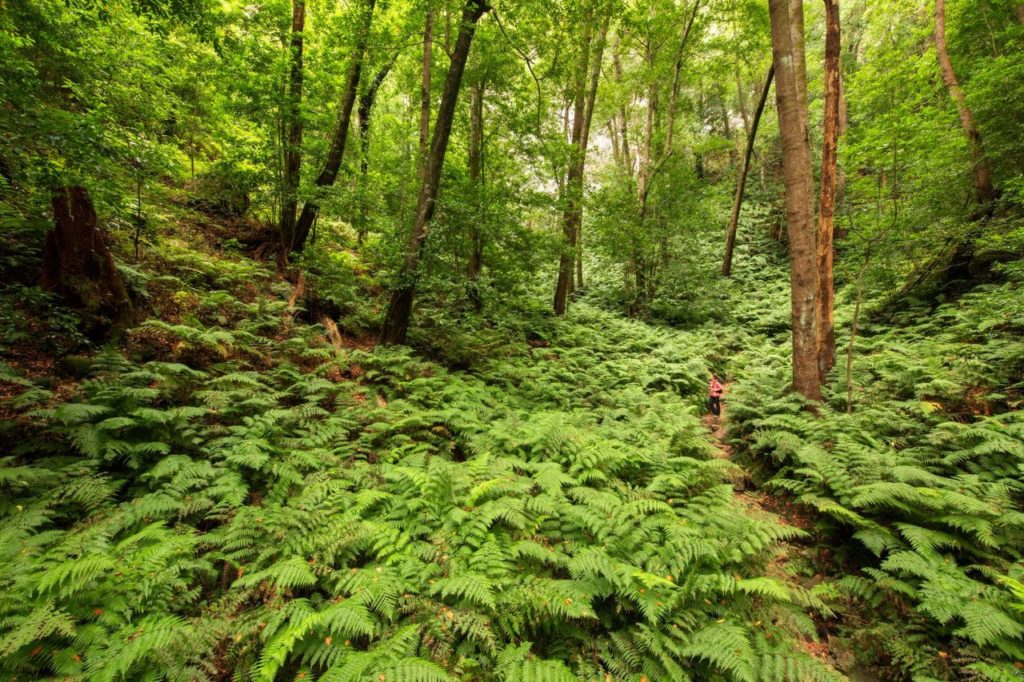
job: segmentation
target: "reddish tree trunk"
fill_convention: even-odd
[[[71,306],[85,313],[88,334],[102,336],[113,326],[128,322],[132,313],[132,307],[125,288],[98,224],[97,215],[86,188],[74,186],[58,189],[51,202],[56,226],[45,236],[42,269],[38,285],[44,290],[57,293]]]
[[[315,181],[316,186],[320,188],[332,186],[336,180],[344,155],[352,114],[359,89],[363,60],[372,22],[375,0],[366,0],[361,24],[358,30],[356,42],[350,60],[345,88],[337,122],[326,162]],[[287,242],[291,250],[302,251],[320,209],[318,200],[312,199],[305,203],[296,224],[294,233]]]
[[[815,323],[818,342],[818,379],[824,384],[826,374],[836,365],[836,331],[834,315],[835,295],[833,288],[833,236],[836,226],[836,192],[838,184],[837,170],[840,121],[840,45],[839,0],[825,0],[825,69],[824,73],[825,89],[824,122],[821,140],[821,184],[818,199],[818,294],[817,317]]]
[[[413,227],[408,240],[405,262],[397,286],[393,291],[380,336],[381,342],[385,344],[403,344],[406,339],[414,298],[418,264],[427,233],[427,227],[432,218],[462,79],[475,31],[477,22],[490,7],[481,0],[468,0],[463,10],[461,23],[440,103],[427,161],[427,169],[422,180]]]
[[[818,218],[817,252],[819,277],[816,324],[819,378],[824,384],[827,374],[835,364],[833,263],[834,255],[833,241],[835,208],[837,187],[837,149],[840,124],[841,89],[840,72],[840,16],[838,0],[825,0],[825,49],[824,72],[825,89],[822,152],[822,163]]]
[[[793,348],[793,388],[811,401],[820,399],[820,386],[817,362],[817,341],[815,329],[818,272],[815,246],[816,238],[814,222],[814,189],[805,97],[800,96],[800,73],[803,69],[793,44],[793,23],[789,9],[795,5],[794,12],[802,19],[802,7],[799,0],[769,0],[769,8],[776,81],[776,97],[782,146],[787,224],[791,264],[791,305]]]

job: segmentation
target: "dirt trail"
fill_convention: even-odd
[[[756,489],[748,471],[736,462],[738,471],[733,479],[734,497],[752,516],[772,516],[781,524],[798,528],[812,535],[815,531],[813,517],[802,510],[789,499]],[[823,575],[799,576],[789,565],[815,565],[823,557],[811,557],[816,552],[821,551],[820,543],[810,540],[781,543],[778,551],[770,560],[765,568],[766,575],[804,589],[809,589],[822,580]],[[726,382],[722,398],[720,415],[704,414],[702,421],[710,436],[716,458],[732,461],[734,452],[726,437],[727,414],[727,398],[731,384]],[[819,614],[811,614],[818,625],[820,641],[807,640],[802,643],[807,652],[833,666],[839,667],[836,654],[829,645],[833,635],[831,624],[825,622]]]

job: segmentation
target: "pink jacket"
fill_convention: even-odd
[[[712,378],[709,383],[709,392],[712,397],[719,397],[722,395],[724,388],[722,384],[716,379]]]

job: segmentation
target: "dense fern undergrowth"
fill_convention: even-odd
[[[844,616],[839,629],[873,666],[870,676],[885,679],[899,673],[916,680],[945,679],[1019,680],[1024,657],[1022,588],[1024,433],[1024,417],[1019,410],[1024,393],[1024,310],[1021,306],[1024,272],[1018,263],[1003,269],[1000,283],[981,286],[956,301],[925,309],[903,306],[899,313],[875,311],[856,339],[850,371],[852,391],[844,379],[846,357],[840,356],[830,392],[816,417],[807,411],[785,388],[789,354],[785,339],[765,336],[737,358],[732,370],[741,377],[730,397],[730,440],[771,491],[791,497],[816,513],[821,540],[837,554],[825,591]],[[839,345],[849,353],[848,335]]]
[[[9,448],[0,465],[0,672],[11,679],[626,680],[831,680],[840,675],[804,645],[817,638],[815,622],[832,613],[819,594],[764,568],[786,543],[805,534],[769,515],[747,513],[732,492],[735,465],[716,457],[698,416],[714,335],[654,328],[581,303],[568,321],[522,317],[521,333],[465,371],[453,371],[403,350],[336,350],[287,303],[292,287],[247,258],[201,252],[169,238],[160,249],[160,263],[124,270],[134,289],[148,297],[151,318],[102,351],[64,358],[61,380],[23,369],[33,364],[13,351],[24,338],[11,327],[2,379],[10,400],[2,436]],[[40,344],[71,324],[22,290],[6,290],[5,300]],[[46,319],[32,317],[33,306],[47,309]]]
[[[699,326],[673,328],[624,319],[599,279],[564,321],[550,317],[526,297],[483,318],[426,315],[413,337],[421,351],[377,348],[350,337],[339,351],[290,299],[294,287],[265,265],[182,234],[165,236],[147,261],[121,270],[150,317],[102,349],[75,335],[76,317],[33,287],[10,285],[3,292],[4,408],[0,468],[0,672],[5,679],[334,680],[766,680],[1020,680],[1023,598],[1021,484],[1024,450],[1021,269],[1010,265],[994,283],[931,311],[872,302],[861,318],[847,391],[843,356],[816,417],[788,392],[787,285],[777,247],[767,240],[741,246],[745,266],[736,279],[704,293],[680,290],[671,321]],[[310,283],[333,301],[345,329],[359,332],[374,312],[357,302],[368,286],[355,255],[339,251],[309,259]],[[721,458],[700,419],[708,368],[730,378],[727,427],[735,462]],[[806,522],[793,525],[732,490],[741,463],[776,501],[794,503]],[[839,328],[849,330],[851,305],[839,306]]]

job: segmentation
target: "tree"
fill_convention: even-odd
[[[961,124],[967,139],[973,165],[972,171],[976,200],[983,207],[987,206],[997,197],[994,189],[990,164],[984,152],[981,135],[975,122],[974,117],[955,73],[948,51],[945,26],[945,0],[935,0],[935,25],[934,38],[936,49],[936,55],[944,84],[957,109]]]
[[[291,241],[295,235],[295,226],[301,170],[301,153],[303,129],[302,112],[303,57],[305,10],[304,0],[293,0],[293,13],[290,52],[291,65],[288,90],[284,116],[287,133],[284,146],[284,177],[279,228],[282,236],[287,237],[286,248],[291,248]]]
[[[398,56],[397,51],[389,61],[380,68],[367,89],[360,95],[357,113],[360,142],[360,182],[359,213],[357,223],[358,243],[362,243],[369,228],[369,208],[368,201],[370,133],[373,109],[380,88],[393,67]]]
[[[749,168],[760,120],[763,112],[774,75],[774,63],[769,68],[758,102],[748,129],[744,155],[735,193],[730,221],[727,231],[726,245],[722,268],[722,274],[726,277],[731,276],[732,263],[739,218]]]
[[[595,43],[588,19],[585,26],[574,76],[573,95],[573,120],[571,136],[571,156],[565,186],[565,206],[562,217],[563,243],[559,258],[559,265],[553,307],[556,315],[563,315],[567,312],[568,295],[573,283],[574,271],[574,261],[578,256],[577,250],[582,218],[583,183],[588,142],[600,68],[608,27],[608,20],[604,19]],[[590,82],[588,87],[588,72],[592,72]]]
[[[475,309],[479,311],[482,307],[482,299],[477,282],[482,267],[483,247],[480,225],[483,203],[483,186],[484,108],[484,98],[486,87],[486,79],[482,77],[471,87],[470,120],[470,134],[468,160],[470,185],[472,189],[472,220],[470,228],[470,253],[467,266],[467,277],[469,281],[469,296]]]
[[[833,242],[837,181],[837,147],[840,128],[841,88],[840,59],[840,17],[838,0],[825,0],[825,49],[824,70],[825,92],[822,151],[822,164],[819,199],[817,244],[818,274],[818,295],[816,320],[819,378],[824,384],[827,373],[835,365],[835,345],[833,271],[834,249]]]
[[[85,313],[88,334],[102,338],[111,327],[126,323],[132,314],[132,306],[125,287],[99,226],[97,214],[88,192],[83,186],[59,188],[53,195],[52,206],[55,226],[45,237],[42,268],[38,284],[42,289],[57,293],[70,305]]]
[[[331,187],[337,178],[344,155],[352,113],[358,93],[363,61],[370,32],[375,4],[375,0],[366,0],[353,51],[350,57],[345,86],[336,125],[327,158],[315,182],[317,188]],[[319,199],[314,197],[306,201],[299,216],[293,233],[284,237],[288,250],[302,251],[320,208]]]
[[[776,99],[782,145],[786,212],[791,271],[792,362],[793,388],[809,400],[817,400],[821,397],[817,357],[816,314],[818,270],[816,255],[813,197],[814,193],[806,101],[806,96],[800,93],[801,74],[805,68],[802,58],[802,39],[799,47],[794,45],[793,35],[794,25],[798,23],[802,26],[802,0],[769,0],[773,60],[776,79]],[[791,9],[801,18],[791,16]]]
[[[477,22],[490,7],[481,0],[468,0],[463,9],[461,22],[436,119],[425,171],[421,183],[413,226],[408,239],[404,264],[397,285],[393,290],[380,335],[381,342],[387,344],[403,344],[406,339],[414,298],[418,264],[427,234],[427,227],[432,219],[462,79],[474,35]]]

